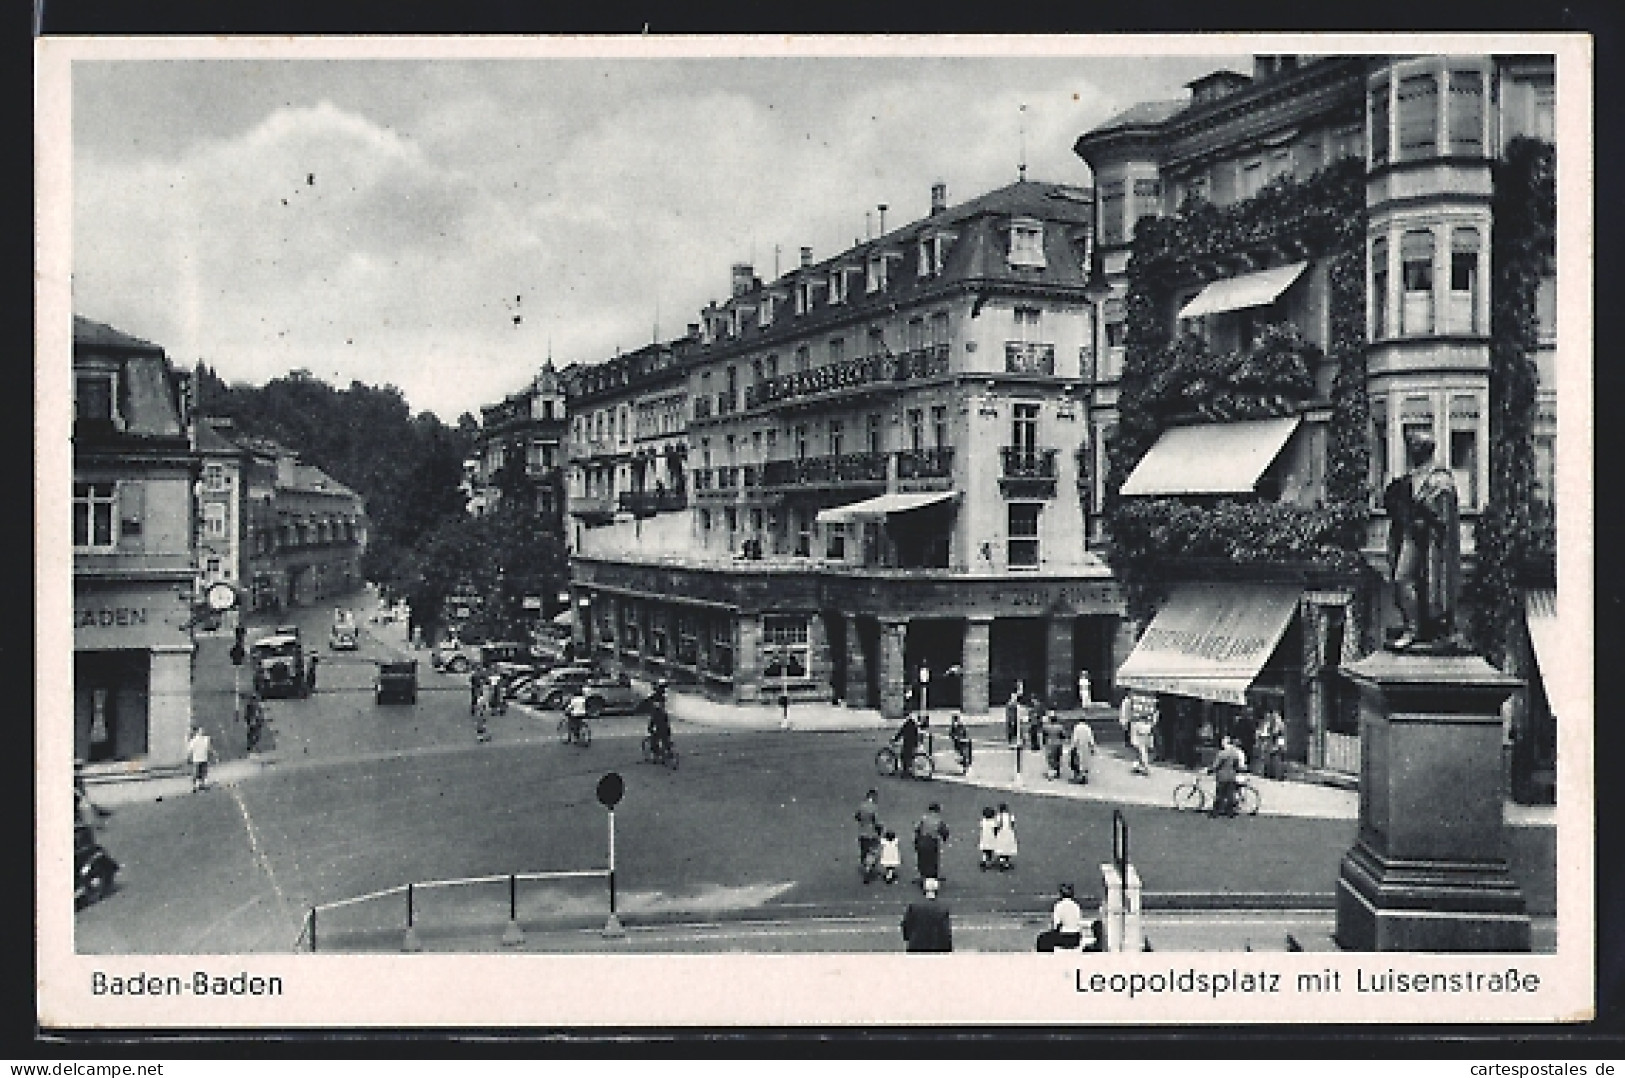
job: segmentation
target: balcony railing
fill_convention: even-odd
[[[723,466],[716,469],[717,489],[728,490],[736,489],[739,484],[739,468],[735,466]]]
[[[1007,497],[1053,498],[1056,491],[1056,449],[1019,446],[1005,446],[1000,448],[1001,466],[1000,480],[1001,490]]]
[[[686,492],[682,489],[668,490],[651,491],[634,491],[622,492],[619,496],[620,509],[636,516],[645,517],[661,512],[674,511],[686,508],[687,502]]]
[[[713,471],[709,468],[695,468],[692,473],[692,484],[696,492],[701,493],[707,492],[713,488]]]
[[[750,408],[811,395],[870,385],[900,382],[937,376],[948,372],[949,349],[945,343],[894,355],[866,356],[800,371],[793,371],[746,388],[745,407]]]
[[[569,508],[572,515],[582,518],[588,519],[613,517],[615,510],[615,504],[611,499],[602,497],[582,497],[570,499]]]
[[[1055,374],[1055,346],[1051,343],[1040,343],[1013,341],[1006,341],[1006,372],[1051,375]]]
[[[836,455],[767,462],[763,467],[762,482],[764,486],[774,487],[813,484],[884,483],[887,477],[888,453],[864,453]]]
[[[932,449],[907,450],[896,453],[898,480],[915,479],[945,478],[951,475],[954,451],[952,447],[940,447]]]

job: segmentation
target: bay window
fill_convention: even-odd
[[[1471,227],[1454,228],[1451,237],[1450,289],[1447,301],[1445,331],[1453,333],[1474,333],[1477,329],[1477,319],[1480,240],[1479,230]]]
[[[1426,230],[1405,231],[1401,239],[1402,278],[1403,292],[1401,314],[1401,332],[1407,336],[1426,334],[1433,332],[1433,233]]]
[[[1430,73],[1406,76],[1399,81],[1397,92],[1399,159],[1408,160],[1433,155],[1438,149],[1438,77]]]

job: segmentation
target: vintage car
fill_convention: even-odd
[[[434,667],[452,673],[465,673],[481,661],[480,651],[477,646],[464,643],[454,636],[439,644],[432,653],[431,660]]]
[[[584,695],[588,715],[594,717],[609,714],[634,714],[645,710],[653,692],[625,675],[600,676],[586,667],[561,667],[540,678],[533,692],[538,704],[545,708],[563,709],[574,694]]]
[[[534,681],[523,699],[546,709],[562,709],[574,693],[596,677],[596,672],[593,668],[584,666],[560,666],[549,671]]]
[[[329,646],[331,650],[357,650],[359,646],[359,631],[353,612],[342,608],[335,611],[334,623],[330,631]]]
[[[413,704],[417,697],[417,660],[380,660],[377,665],[375,680],[375,702],[379,704],[394,701]]]
[[[306,697],[310,694],[309,673],[309,662],[297,637],[280,633],[255,640],[249,652],[255,690],[261,697],[280,696]]]

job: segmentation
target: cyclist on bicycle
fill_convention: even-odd
[[[1207,770],[1215,776],[1216,792],[1212,815],[1235,816],[1237,811],[1238,792],[1237,788],[1241,773],[1246,769],[1245,756],[1232,737],[1226,736],[1222,740],[1221,747],[1212,764]]]
[[[666,682],[662,680],[656,684],[650,703],[650,717],[648,723],[651,751],[657,761],[664,760],[671,747],[671,730],[669,714],[666,703]]]
[[[568,732],[571,739],[580,740],[588,712],[585,692],[577,692],[569,699],[565,711],[565,715],[568,726]]]
[[[920,725],[914,713],[909,713],[897,732],[890,740],[894,743],[900,743],[900,754],[901,774],[905,777],[911,777],[914,759],[919,751],[921,732]]]

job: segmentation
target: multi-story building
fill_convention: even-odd
[[[248,455],[245,485],[247,531],[243,542],[247,552],[249,605],[254,609],[274,610],[310,605],[354,590],[363,583],[362,561],[366,548],[369,526],[363,498],[315,467],[301,462],[295,452],[268,438],[245,437],[237,439]]]
[[[1532,368],[1538,380],[1531,426],[1522,434],[1496,417],[1496,348],[1522,349],[1492,326],[1492,231],[1518,225],[1496,217],[1498,168],[1519,139],[1552,140],[1553,64],[1550,57],[1432,56],[1371,58],[1259,56],[1251,76],[1224,70],[1194,81],[1189,99],[1139,105],[1079,137],[1075,151],[1090,165],[1100,197],[1100,365],[1090,415],[1097,450],[1096,495],[1122,507],[1115,543],[1195,516],[1181,510],[1201,509],[1206,535],[1183,551],[1160,551],[1160,608],[1122,672],[1125,683],[1163,694],[1172,754],[1189,756],[1227,729],[1249,730],[1253,712],[1281,709],[1289,721],[1289,755],[1317,766],[1351,771],[1359,761],[1351,710],[1339,700],[1335,667],[1375,647],[1396,618],[1384,555],[1387,524],[1379,500],[1387,481],[1411,468],[1403,453],[1408,432],[1428,432],[1457,481],[1466,557],[1493,496],[1491,460],[1497,438],[1526,438],[1535,463],[1532,511],[1550,521],[1555,435],[1555,277],[1549,251],[1538,260]],[[1521,715],[1508,729],[1536,749],[1532,769],[1550,767],[1551,723],[1520,702]],[[1306,556],[1318,539],[1360,555],[1352,562]],[[1267,520],[1276,553],[1247,557],[1270,546],[1245,530]],[[1525,647],[1506,661],[1526,676],[1535,668]],[[1521,206],[1509,218],[1539,213]]]
[[[1093,367],[1093,317],[1085,292],[1090,242],[1090,193],[1077,187],[1022,181],[951,208],[941,185],[932,190],[929,213],[908,225],[881,234],[820,263],[804,248],[797,268],[766,284],[746,265],[735,265],[727,301],[710,304],[655,380],[629,365],[600,364],[612,386],[570,398],[573,445],[581,446],[572,567],[580,640],[606,658],[745,702],[777,696],[834,698],[896,716],[915,693],[931,704],[980,712],[1020,684],[1058,704],[1074,704],[1079,667],[1107,686],[1118,661],[1120,605],[1109,570],[1084,544],[1091,499],[1088,387]],[[686,380],[688,511],[669,525],[615,517],[618,476],[631,476],[637,414],[661,415],[678,398],[672,373]]]
[[[563,473],[565,462],[565,393],[560,374],[549,360],[525,389],[494,405],[482,407],[482,426],[476,442],[470,481],[469,511],[476,516],[495,508],[505,497],[520,499],[553,530],[561,528],[564,509]]]
[[[193,484],[200,469],[192,446],[189,374],[173,369],[161,347],[76,315],[73,336],[74,411],[71,528],[73,546],[74,660],[74,750],[76,759],[92,764],[171,766],[182,763],[192,715],[191,682],[193,592],[196,561]]]
[[[250,578],[247,549],[249,494],[246,480],[249,452],[232,439],[233,427],[229,419],[201,418],[196,426],[196,450],[201,462],[201,476],[198,486],[198,505],[197,536],[199,593],[214,583],[223,582],[245,594]]]

